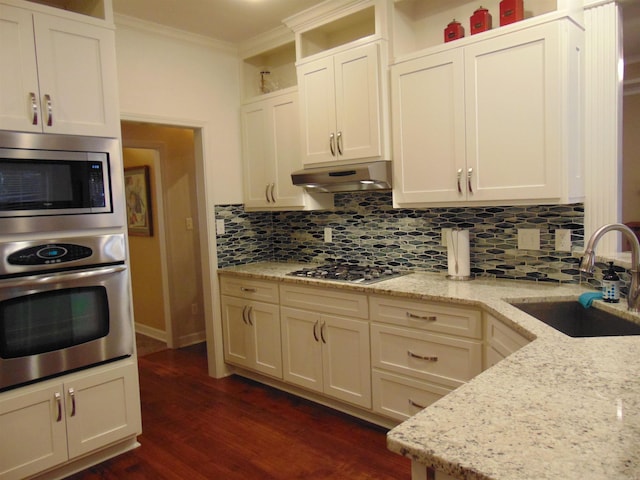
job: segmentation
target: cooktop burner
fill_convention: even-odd
[[[401,276],[407,274],[394,268],[382,266],[364,266],[355,264],[341,263],[335,264],[328,264],[316,267],[311,267],[291,272],[286,275],[305,278],[347,282],[352,283],[369,284]]]

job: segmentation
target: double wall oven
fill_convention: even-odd
[[[133,355],[134,339],[124,227],[124,201],[120,147],[117,139],[0,132],[0,391]]]

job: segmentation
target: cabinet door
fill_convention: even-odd
[[[58,17],[34,13],[34,27],[36,39],[38,70],[44,130],[47,133],[58,133],[117,137],[119,133],[119,118],[114,31]]]
[[[451,51],[432,55],[396,65],[391,70],[393,140],[394,150],[394,202],[399,205],[432,202],[446,202],[457,201],[466,199],[465,165],[464,84],[463,56],[461,48]]]
[[[322,360],[323,368],[324,390],[326,394],[350,403],[367,408],[371,408],[371,373],[369,323],[365,321],[323,315],[321,321]]]
[[[279,207],[301,207],[305,205],[305,195],[303,189],[292,184],[291,173],[302,168],[302,151],[300,145],[300,130],[298,96],[297,92],[275,98],[271,103],[271,131],[273,159],[275,172],[274,176],[275,186],[274,193],[275,205]]]
[[[332,161],[336,159],[335,155],[336,115],[334,69],[333,57],[327,57],[298,67],[298,82],[300,98],[300,119],[303,157],[304,164],[314,164]]]
[[[280,323],[279,306],[276,305],[254,302],[248,304],[246,316],[251,333],[248,338],[251,342],[249,361],[250,359],[250,368],[262,373],[276,377],[282,378],[281,330]]]
[[[38,132],[42,131],[39,103],[40,97],[38,83],[35,44],[34,40],[32,15],[29,11],[0,4],[0,71],[0,125],[0,129]]]
[[[222,296],[221,301],[224,338],[224,357],[227,362],[248,368],[251,364],[249,347],[251,343],[250,338],[251,333],[246,319],[247,301],[232,297]]]
[[[473,169],[471,200],[549,199],[561,196],[562,164],[562,142],[561,53],[558,26],[553,23],[527,29],[473,44],[465,49],[467,152],[467,166]]]
[[[64,384],[69,459],[74,458],[141,432],[140,405],[137,370],[134,362],[127,365],[109,368],[94,374],[79,376]]]
[[[273,163],[268,136],[270,130],[269,123],[269,101],[263,101],[244,106],[241,111],[243,143],[241,148],[244,161],[244,198],[246,207],[267,207],[271,205],[271,200],[269,196],[269,187],[275,180],[273,173]]]
[[[320,338],[320,314],[281,306],[282,334],[283,376],[284,380],[296,385],[318,392],[323,392],[322,377],[322,356]]]
[[[66,461],[67,457],[67,446],[63,399],[63,384],[44,387],[27,387],[18,393],[10,392],[1,396],[0,403],[0,471],[0,479],[5,480],[22,479]]]
[[[377,44],[371,44],[335,55],[334,63],[335,68],[336,133],[337,160],[351,160],[372,157],[379,157],[381,153],[381,144],[382,128],[381,121],[380,62]]]

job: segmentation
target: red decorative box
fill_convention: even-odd
[[[448,24],[444,31],[444,41],[447,42],[458,39],[464,37],[464,28],[461,23],[454,20]]]
[[[500,25],[502,26],[506,25],[522,20],[524,16],[523,0],[502,0],[500,3]]]
[[[489,30],[492,28],[492,18],[488,10],[488,9],[481,7],[476,10],[470,18],[470,27],[471,35]]]

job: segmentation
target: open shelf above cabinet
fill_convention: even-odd
[[[466,38],[470,36],[470,18],[481,5],[488,10],[492,17],[492,30],[500,29],[500,0],[483,0],[482,2],[465,0],[394,0],[393,17],[393,55],[396,59],[408,54],[444,44],[444,30],[450,22],[454,19],[461,23],[464,28]],[[524,20],[566,8],[570,0],[524,0]],[[455,45],[455,40],[449,43]]]
[[[113,20],[112,0],[27,0],[31,3],[43,5],[84,15],[98,19],[112,22]]]

